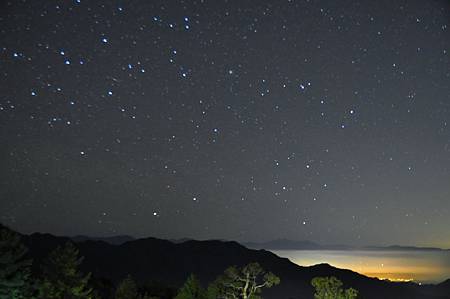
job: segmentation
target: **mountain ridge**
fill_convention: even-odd
[[[261,242],[251,242],[235,241],[251,249],[262,249],[273,250],[277,249],[282,250],[381,250],[379,251],[388,250],[426,251],[450,251],[450,249],[428,246],[393,245],[388,245],[384,246],[374,245],[357,246],[338,244],[321,244],[308,240],[295,240],[282,238]],[[81,242],[91,240],[97,240],[106,242],[113,245],[120,245],[127,242],[146,238],[139,238],[128,235],[114,235],[102,237],[98,236],[76,235],[74,236],[68,237],[75,242]],[[208,240],[198,240],[190,238],[181,238],[177,239],[166,239],[169,241],[176,244],[180,244],[189,241],[210,241]],[[230,241],[232,240],[216,239],[222,241]]]
[[[159,281],[169,286],[180,287],[190,273],[194,273],[205,286],[213,280],[231,265],[242,266],[252,262],[259,262],[264,269],[272,272],[281,278],[280,285],[264,291],[263,295],[264,299],[300,299],[313,298],[313,289],[310,283],[311,279],[318,276],[334,276],[343,281],[345,287],[352,287],[358,290],[363,298],[370,299],[384,298],[389,299],[405,298],[420,299],[450,299],[450,284],[445,281],[441,284],[422,286],[412,283],[402,283],[385,281],[374,278],[370,278],[350,270],[336,268],[327,264],[320,264],[308,267],[296,265],[286,258],[282,258],[267,250],[250,249],[234,241],[209,240],[205,241],[188,240],[180,243],[150,237],[130,241],[117,245],[110,244],[102,240],[88,240],[75,243],[84,257],[82,267],[83,271],[92,273],[94,278],[110,281],[115,284],[130,273],[140,283],[145,283],[149,281]],[[63,244],[72,239],[65,237],[57,237],[50,234],[35,233],[30,235],[22,235],[23,241],[30,250],[30,254],[35,262],[34,270],[38,269],[39,265],[48,253],[59,245]]]
[[[242,242],[243,245],[253,249],[280,250],[370,250],[387,251],[391,250],[420,251],[441,251],[450,252],[450,249],[447,249],[435,247],[405,246],[399,245],[377,246],[355,246],[339,244],[331,244],[325,245],[310,241],[306,240],[301,240],[299,241],[287,239],[277,239],[264,242]]]

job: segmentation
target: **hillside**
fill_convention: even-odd
[[[319,276],[334,276],[343,281],[346,287],[352,287],[360,291],[361,298],[372,299],[384,298],[389,299],[407,298],[412,299],[450,299],[450,287],[447,282],[436,286],[420,286],[410,283],[394,283],[366,277],[352,271],[335,268],[327,264],[322,264],[309,267],[301,267],[268,251],[249,249],[235,242],[212,241],[196,241],[192,240],[177,244],[169,241],[151,238],[130,241],[120,245],[114,245],[101,241],[90,240],[77,243],[81,253],[85,258],[83,265],[84,270],[92,272],[94,277],[109,280],[115,283],[130,273],[139,282],[158,281],[178,288],[190,273],[195,273],[204,285],[211,281],[231,265],[241,266],[255,261],[261,264],[263,268],[271,271],[280,277],[281,281],[280,285],[268,290],[263,294],[266,299],[308,299],[313,298],[313,290],[310,284],[311,278]],[[30,248],[30,252],[37,264],[54,248],[59,244],[66,242],[68,238],[54,236],[47,234],[33,234],[29,236],[23,236],[24,243]]]

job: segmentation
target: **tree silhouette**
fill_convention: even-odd
[[[280,283],[280,279],[275,275],[262,269],[258,263],[251,263],[241,268],[233,266],[225,270],[224,274],[215,281],[208,289],[209,293],[207,297],[211,298],[214,296],[219,299],[257,299],[263,288],[269,288]]]
[[[201,286],[195,275],[191,274],[188,278],[183,286],[182,286],[177,295],[174,299],[206,299],[206,293],[204,289]]]
[[[220,297],[221,289],[221,284],[220,279],[222,278],[219,278],[217,279],[208,285],[208,287],[206,291],[206,298],[209,299],[216,299]]]
[[[147,294],[147,296],[153,299],[159,299],[157,298],[166,299],[173,299],[177,294],[179,290],[175,288],[166,285],[160,281],[154,280],[150,280],[141,285],[140,287],[140,291],[141,290],[143,294]]]
[[[0,231],[0,299],[26,299],[31,298],[32,289],[31,287],[30,274],[31,260],[26,258],[27,249],[21,242],[18,234],[6,228],[1,228]]]
[[[314,295],[314,299],[353,299],[358,296],[358,292],[352,288],[344,290],[342,288],[343,285],[341,281],[334,277],[316,277],[310,282],[314,287],[316,291]]]
[[[138,297],[138,290],[136,282],[134,281],[130,275],[128,275],[125,279],[120,282],[116,290],[115,297],[113,298],[118,299],[137,299]]]
[[[43,272],[44,278],[40,287],[40,295],[42,299],[93,299],[94,296],[91,288],[88,288],[88,282],[90,278],[90,274],[84,275],[79,271],[79,267],[82,262],[83,258],[79,256],[79,251],[71,242],[67,242],[63,247],[59,247],[49,254],[43,266]]]

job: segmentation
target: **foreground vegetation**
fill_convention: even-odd
[[[27,257],[27,248],[21,243],[19,234],[3,227],[0,231],[0,299],[103,299],[100,293],[95,287],[96,283],[91,279],[91,273],[84,274],[79,270],[84,257],[79,257],[79,252],[72,242],[68,242],[50,253],[36,273],[32,275],[32,260]],[[260,299],[262,290],[280,284],[280,279],[276,275],[263,269],[258,263],[252,263],[240,268],[233,266],[228,268],[205,289],[201,285],[193,273],[187,279],[183,286],[178,290],[173,290],[156,285],[139,287],[131,276],[126,277],[115,287],[112,295],[103,298],[128,299]],[[314,299],[355,299],[359,293],[353,289],[342,290],[342,282],[333,277],[316,277],[311,282],[316,291],[314,295]]]

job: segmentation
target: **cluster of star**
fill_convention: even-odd
[[[446,186],[428,181],[432,177],[444,182],[450,173],[444,162],[449,151],[448,116],[449,43],[444,37],[449,32],[443,3],[427,4],[427,10],[419,9],[413,4],[389,4],[389,12],[368,1],[357,1],[345,8],[327,1],[290,1],[243,3],[225,1],[181,3],[172,2],[94,3],[87,1],[7,3],[0,19],[3,44],[0,53],[3,64],[0,110],[6,167],[2,171],[12,203],[2,205],[2,221],[32,226],[24,218],[28,213],[46,214],[48,219],[42,226],[54,226],[64,214],[80,217],[80,223],[97,233],[114,232],[186,237],[192,231],[195,237],[216,237],[258,239],[273,237],[307,238],[323,241],[365,242],[376,233],[379,222],[396,227],[386,238],[379,236],[379,243],[404,235],[403,231],[413,225],[420,231],[434,230],[449,212],[448,205],[442,208],[442,198],[448,190]],[[423,198],[435,189],[432,201],[425,208]],[[265,234],[249,227],[265,227],[266,220],[270,225]]]

